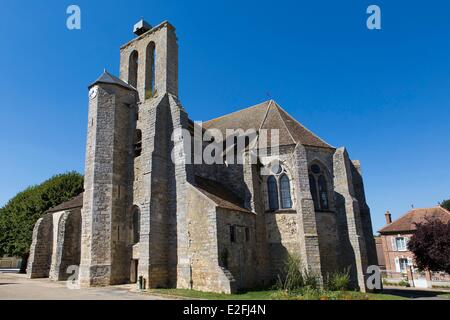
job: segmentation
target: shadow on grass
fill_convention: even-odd
[[[404,289],[390,288],[388,289],[383,289],[383,294],[387,294],[411,299],[428,298],[442,297],[442,295],[448,294],[448,292],[432,291],[424,290]]]

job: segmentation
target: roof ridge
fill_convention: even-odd
[[[318,139],[325,144],[332,148],[337,148],[335,147],[324,140],[314,133],[309,129],[298,121],[298,120],[293,117],[276,102],[275,101],[275,105],[290,118],[307,131],[312,135]],[[289,130],[288,130],[289,132],[291,131]],[[283,121],[284,123],[284,120]],[[294,140],[295,142],[295,139]]]
[[[416,208],[412,208],[408,211],[399,217],[389,224],[387,224],[380,229],[379,232],[383,232],[383,230],[398,223],[400,223],[400,220],[403,219],[409,215],[414,213],[420,210],[426,210],[435,209],[439,209],[439,208],[444,210],[444,212],[450,214],[450,211],[449,211],[444,208],[440,206],[434,206],[432,207]],[[428,215],[429,212],[425,212],[425,215]],[[386,232],[390,232],[389,230]]]
[[[450,211],[440,205],[437,206],[437,207],[444,211],[446,213],[450,214]]]
[[[263,119],[258,130],[260,131],[262,128],[266,120],[271,106],[273,102],[273,101],[274,100],[270,99]]]
[[[281,107],[279,107],[277,103],[274,100],[275,104],[275,108],[277,112],[277,113],[281,120],[283,124],[290,136],[293,142],[296,143],[297,146],[299,143],[293,136],[291,132],[287,126],[285,121],[281,115],[280,112]]]
[[[404,217],[405,217],[409,214],[413,212],[416,209],[412,208],[414,209],[411,209],[393,221],[391,223],[387,224],[379,230],[380,232],[387,227],[392,225],[397,222]]]
[[[255,105],[250,106],[242,109],[237,110],[227,114],[220,116],[216,118],[211,119],[203,122],[204,123],[214,122],[222,118],[224,118],[235,114],[240,112],[254,108],[261,107],[261,105],[262,105],[269,102],[269,105],[272,100],[266,100],[262,102]]]
[[[92,84],[87,87],[90,88],[99,83],[113,84],[124,87],[125,88],[130,90],[137,91],[137,89],[132,86],[118,77],[110,73],[109,73],[105,68],[103,72],[100,76],[100,77],[95,80]]]

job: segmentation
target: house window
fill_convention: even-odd
[[[325,172],[318,164],[314,164],[310,167],[309,180],[311,195],[314,203],[315,211],[325,211],[329,210],[330,205],[329,204],[329,195],[327,181],[325,177]]]
[[[396,239],[395,237],[395,242],[397,251],[407,251],[407,247],[406,238],[402,237],[397,237]]]
[[[274,176],[270,176],[267,181],[268,187],[269,206],[270,210],[274,211],[279,209],[278,194],[278,190],[276,178]]]
[[[400,258],[399,261],[399,272],[405,273],[407,272],[408,264],[408,259],[406,258]]]
[[[235,225],[231,225],[230,228],[230,242],[234,243],[235,241],[236,243],[236,227]]]

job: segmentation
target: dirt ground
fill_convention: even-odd
[[[25,274],[9,273],[0,272],[0,300],[163,300],[164,298],[159,296],[155,296],[129,291],[136,285],[129,285],[115,286],[103,288],[73,289],[69,289],[65,282],[55,282],[48,279],[28,279]]]

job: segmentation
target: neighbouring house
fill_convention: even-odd
[[[415,264],[413,252],[409,251],[407,245],[409,240],[416,230],[416,224],[425,222],[429,219],[438,219],[447,223],[450,219],[450,212],[444,208],[437,206],[436,207],[415,209],[411,210],[393,222],[390,211],[385,212],[386,226],[380,230],[381,247],[384,254],[385,268],[384,273],[385,282],[392,283],[399,283],[406,280],[411,286],[418,287],[450,287],[450,276],[443,272],[433,272],[418,270]],[[379,245],[377,241],[377,250]]]

